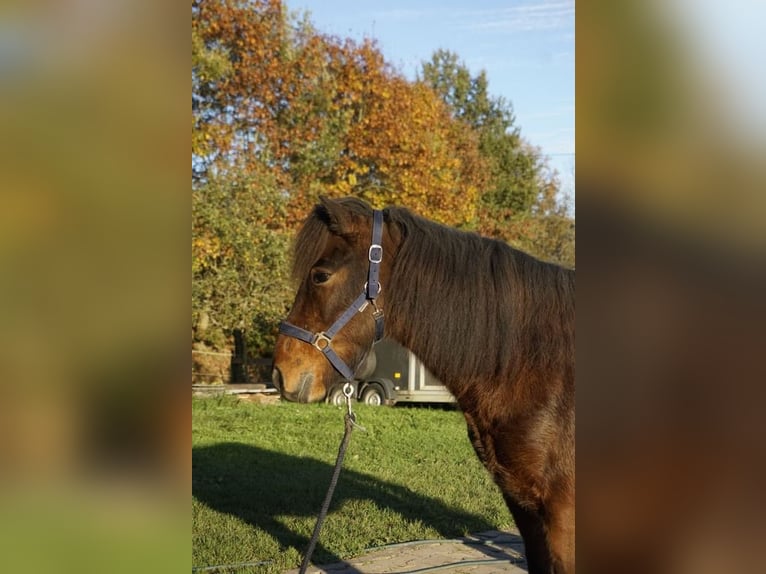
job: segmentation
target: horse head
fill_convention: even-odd
[[[381,336],[385,294],[378,285],[384,285],[390,274],[393,240],[380,212],[376,215],[366,203],[354,198],[335,200],[321,198],[299,232],[295,243],[293,276],[298,285],[296,297],[286,320],[282,323],[274,354],[273,383],[287,400],[306,403],[323,400],[333,384],[352,375],[364,362],[375,340]]]

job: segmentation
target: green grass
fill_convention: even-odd
[[[343,409],[326,404],[300,405],[287,403],[260,405],[225,398],[193,400],[193,566],[269,561],[268,565],[239,571],[278,572],[298,566],[328,486],[343,431]],[[312,561],[319,563],[335,561],[362,554],[368,548],[410,540],[460,536],[468,533],[511,526],[512,520],[497,489],[472,451],[461,414],[455,411],[406,407],[384,408],[354,406],[359,422],[368,432],[354,431],[337,488]]]

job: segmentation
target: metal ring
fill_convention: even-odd
[[[330,347],[331,342],[331,338],[327,336],[324,332],[320,332],[315,335],[312,345],[320,351],[323,352]]]
[[[352,398],[354,389],[353,390],[353,386],[350,382],[346,382],[343,387],[342,390],[345,397],[349,399]]]

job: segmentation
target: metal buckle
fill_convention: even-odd
[[[377,293],[373,294],[369,293],[369,283],[365,281],[364,287],[364,291],[369,294],[370,300],[379,296],[382,291],[382,285],[379,281],[378,284],[378,288]],[[360,308],[360,312],[361,311],[367,306],[365,305],[364,307]]]
[[[320,332],[315,335],[312,345],[321,352],[323,352],[330,347],[331,339],[324,332]]]
[[[381,245],[376,244],[372,244],[369,248],[368,253],[368,258],[371,263],[381,263],[383,254],[383,249]],[[374,254],[378,256],[376,258]]]

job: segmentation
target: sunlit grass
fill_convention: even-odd
[[[224,399],[194,399],[193,416],[193,565],[198,566],[268,561],[266,566],[250,567],[250,571],[278,571],[298,566],[328,486],[343,431],[343,409],[328,405],[259,405]],[[360,555],[365,549],[390,543],[429,538],[445,538],[511,525],[511,519],[498,490],[472,452],[461,413],[451,410],[406,407],[380,408],[355,406],[359,421],[368,432],[354,431],[334,499],[313,560],[319,563]]]

